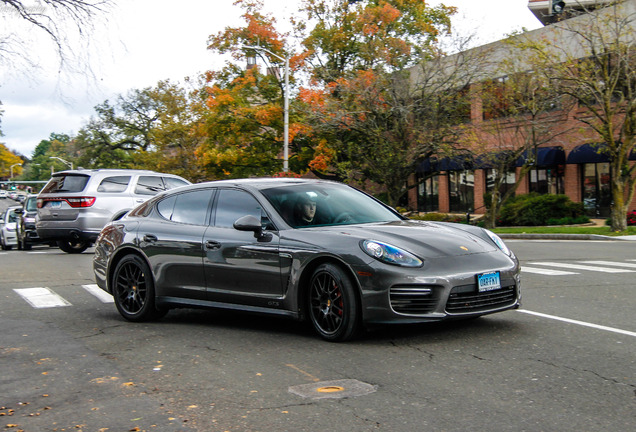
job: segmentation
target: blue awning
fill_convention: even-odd
[[[464,155],[466,156],[460,156],[446,157],[441,160],[438,165],[438,171],[460,171],[473,169],[473,162],[472,157]]]
[[[428,174],[438,172],[438,163],[437,158],[433,157],[432,158],[428,158],[424,160],[417,166],[416,171],[419,174]]]
[[[480,155],[475,159],[474,168],[477,169],[491,169],[499,166],[502,162],[506,163],[507,162],[510,167],[514,167],[514,160],[512,160],[514,151],[509,150],[504,150]]]
[[[565,164],[565,152],[561,146],[555,146],[551,147],[546,147],[538,148],[535,161],[532,165],[538,167],[547,167]],[[523,166],[528,158],[528,150],[522,156],[517,159],[516,166],[518,167]]]
[[[609,157],[603,150],[603,144],[584,144],[576,147],[570,152],[567,158],[567,164],[603,163],[609,161]]]

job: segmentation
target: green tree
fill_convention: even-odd
[[[113,167],[142,168],[174,173],[196,181],[204,179],[204,175],[196,155],[196,150],[201,141],[201,100],[200,91],[192,92],[168,81],[161,81],[155,87],[129,91],[126,95],[120,95],[113,105],[107,100],[95,108],[97,114],[79,132],[71,144],[79,155],[77,162],[83,166],[96,168]]]

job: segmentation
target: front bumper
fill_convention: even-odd
[[[416,323],[475,317],[520,307],[521,301],[521,287],[518,261],[501,253],[497,252],[427,260],[423,268],[412,269],[382,265],[373,262],[367,269],[356,269],[361,289],[363,319],[365,323],[373,324],[400,323]],[[501,288],[479,293],[477,285],[477,274],[500,271]]]

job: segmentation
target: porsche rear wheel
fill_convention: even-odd
[[[356,334],[360,326],[359,302],[350,279],[341,268],[333,264],[321,264],[314,272],[310,281],[308,301],[310,319],[315,330],[322,338],[331,341],[344,341],[352,339]]]

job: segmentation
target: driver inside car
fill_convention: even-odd
[[[294,214],[296,226],[304,226],[311,225],[315,224],[315,218],[317,206],[316,200],[309,195],[303,194],[297,202],[295,207]]]

